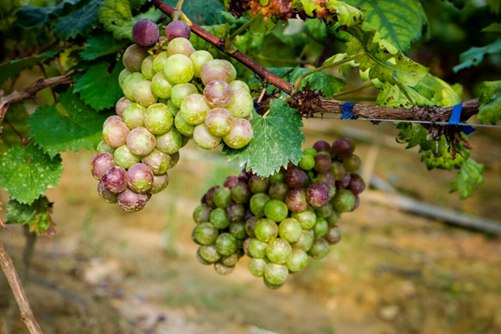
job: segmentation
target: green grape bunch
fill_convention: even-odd
[[[338,222],[342,213],[354,211],[359,205],[359,194],[365,190],[365,183],[358,173],[361,163],[360,158],[354,154],[355,145],[350,138],[339,138],[331,144],[325,141],[318,141],[310,148],[305,149],[298,165],[291,164],[269,177],[261,177],[250,171],[244,171],[238,176],[228,176],[222,187],[217,185],[210,188],[202,198],[201,203],[193,212],[193,218],[196,224],[192,232],[192,240],[199,245],[197,256],[201,263],[214,266],[215,271],[221,274],[231,273],[240,258],[248,256],[248,269],[252,275],[262,278],[265,285],[270,288],[278,288],[285,283],[290,275],[304,270],[311,259],[321,259],[327,255],[331,245],[337,244],[341,239],[341,233]]]
[[[245,82],[238,80],[235,68],[228,60],[214,58],[207,50],[195,50],[190,41],[191,28],[183,21],[173,21],[165,27],[165,37],[160,37],[160,30],[154,22],[144,19],[135,24],[132,31],[135,44],[128,47],[123,54],[122,61],[125,68],[119,75],[119,83],[124,95],[115,105],[116,114],[107,118],[103,125],[101,141],[91,165],[91,172],[98,181],[98,193],[106,202],[117,203],[125,212],[142,210],[151,196],[167,187],[169,180],[167,171],[178,163],[180,149],[192,138],[200,148],[210,150],[222,145],[237,149],[245,147],[253,137],[250,119],[254,106],[249,87]]]

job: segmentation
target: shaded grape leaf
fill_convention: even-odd
[[[482,29],[482,32],[486,32],[501,33],[501,23],[493,23],[488,26]]]
[[[40,235],[44,233],[51,228],[52,224],[51,216],[53,203],[50,202],[46,196],[41,196],[30,205],[21,203],[13,199],[10,200],[7,205],[7,223],[14,224],[28,225],[30,231]]]
[[[427,22],[426,15],[419,1],[415,0],[380,0],[376,1],[366,0],[345,0],[345,2],[353,6],[363,9],[364,21],[363,26],[364,30],[371,31],[377,31],[381,38],[389,42],[395,47],[403,51],[407,51],[410,47],[411,43],[417,40],[421,37],[423,25]]]
[[[4,83],[8,79],[16,77],[22,70],[26,68],[30,68],[39,63],[41,63],[56,56],[60,50],[50,50],[34,56],[16,59],[2,64],[0,66],[0,85]]]
[[[102,62],[91,67],[80,77],[76,81],[74,92],[78,92],[82,100],[89,106],[98,111],[113,107],[118,99],[124,95],[118,83],[118,77],[123,67],[122,62],[117,62],[112,72],[107,71],[111,65],[105,62]]]
[[[33,142],[26,146],[18,146],[12,147],[0,157],[0,186],[9,193],[10,198],[24,204],[30,204],[41,195],[50,187],[56,186],[59,182],[62,172],[61,157],[58,155],[51,157]]]
[[[22,6],[17,13],[17,20],[16,24],[21,27],[26,28],[46,25],[50,16],[58,14],[66,5],[73,5],[77,4],[82,0],[62,0],[58,5],[50,7],[46,7],[26,6]]]
[[[54,31],[55,35],[61,39],[66,40],[74,37],[80,34],[84,34],[91,29],[92,26],[97,19],[98,11],[99,7],[103,0],[93,0],[86,4],[82,7],[65,16],[60,17],[57,21],[54,27]]]
[[[501,39],[499,39],[494,42],[490,44],[483,47],[473,47],[466,51],[460,54],[460,64],[453,67],[453,71],[456,72],[460,71],[460,70],[481,64],[483,61],[485,56],[491,54],[497,54],[501,53]]]
[[[270,102],[269,112],[263,116],[253,113],[252,125],[254,133],[254,137],[246,147],[238,150],[234,150],[226,148],[225,152],[230,159],[238,158],[241,165],[245,164],[247,170],[251,170],[258,175],[265,177],[271,175],[290,162],[297,164],[302,155],[301,145],[304,141],[304,136],[301,131],[302,123],[301,117],[297,111],[288,106],[284,100],[280,99],[276,99]]]
[[[482,123],[487,123],[496,124],[501,118],[501,81],[491,81],[482,83],[479,88],[479,97],[480,105],[479,112],[477,116],[478,120]]]
[[[459,192],[461,200],[470,196],[484,181],[483,176],[484,166],[470,158],[467,158],[462,164],[460,170],[458,174],[452,183],[450,192]]]
[[[98,114],[82,102],[77,95],[68,91],[60,95],[60,104],[55,107],[47,105],[39,107],[29,120],[30,132],[40,146],[48,153],[50,157],[54,157],[60,152],[67,150],[77,151],[80,149],[89,149],[95,147],[101,139],[102,124],[107,115]],[[65,114],[60,113],[58,109],[62,109]]]
[[[224,21],[223,17],[221,16],[221,12],[225,11],[225,8],[221,0],[205,0],[203,1],[185,1],[182,8],[184,13],[193,21],[200,25],[211,25],[223,23]],[[177,0],[164,0],[165,3],[171,6],[175,7],[177,3]]]
[[[122,49],[125,45],[125,43],[115,40],[112,35],[106,34],[102,34],[104,35],[91,36],[87,39],[85,45],[85,49],[79,54],[82,59],[87,60],[92,60],[111,54],[115,53]]]
[[[113,33],[113,36],[117,39],[132,39],[132,28],[135,22],[135,20],[132,15],[131,8],[128,0],[104,0],[99,9],[98,17],[100,24],[101,22],[106,30]]]
[[[421,124],[417,123],[406,123],[402,122],[398,124],[397,123],[397,127],[400,131],[397,138],[398,142],[407,143],[406,149],[409,149],[418,145],[428,147],[428,148],[432,146],[426,144],[427,140],[428,132]]]

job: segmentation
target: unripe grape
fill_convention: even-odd
[[[171,95],[171,91],[173,87],[173,84],[168,81],[165,77],[165,76],[162,70],[153,76],[151,80],[151,89],[152,91],[157,97],[165,99],[170,97]]]
[[[127,173],[128,185],[130,189],[138,193],[144,193],[148,192],[151,188],[153,183],[153,173],[151,169],[146,165],[142,163],[137,164],[133,165],[128,169]]]
[[[186,121],[188,123],[194,125],[198,125],[203,123],[208,112],[210,108],[201,94],[191,94],[185,98],[181,104],[179,112]]]
[[[343,164],[347,172],[353,173],[357,171],[360,168],[361,164],[361,160],[357,155],[351,154],[353,155],[350,155],[343,160]]]
[[[286,218],[287,218],[288,214],[288,209],[285,203],[279,200],[275,199],[271,199],[271,200],[267,202],[264,209],[264,213],[266,217],[271,219],[276,222],[280,222]]]
[[[335,212],[333,208],[331,203],[327,203],[326,205],[320,207],[315,209],[315,210],[317,217],[325,218],[326,219],[330,217]]]
[[[293,273],[295,272],[299,272],[303,270],[307,267],[309,261],[308,256],[308,254],[303,250],[299,248],[293,248],[293,249],[286,264],[289,271]]]
[[[242,204],[234,204],[236,203],[231,204],[231,197],[229,197],[230,201],[228,202],[230,203],[227,207],[227,212],[229,220],[234,223],[236,222],[240,222],[244,221],[245,217],[246,210]],[[228,190],[228,194],[230,192],[228,188],[222,188]],[[223,193],[225,197],[226,195],[226,191]],[[215,196],[217,195],[215,192]],[[223,195],[219,196],[222,197]],[[225,204],[227,203],[222,203]]]
[[[246,118],[251,114],[254,109],[254,101],[251,95],[247,92],[243,90],[237,90],[232,92],[231,98],[225,107],[231,112],[234,117],[239,118]]]
[[[306,193],[306,197],[308,202],[312,207],[317,208],[321,207],[327,204],[329,200],[329,187],[322,183],[312,183],[307,189]]]
[[[289,189],[285,183],[275,183],[270,185],[268,192],[269,196],[273,199],[277,199],[285,202],[285,199]]]
[[[218,229],[208,222],[202,222],[197,224],[193,230],[192,234],[194,241],[200,245],[210,245],[214,243],[219,235]]]
[[[313,144],[313,148],[318,152],[323,151],[329,152],[331,151],[331,147],[329,143],[327,141],[323,140],[318,140]]]
[[[341,213],[350,211],[354,208],[355,204],[355,197],[352,192],[346,189],[340,189],[332,201],[332,203],[334,210]]]
[[[172,168],[178,163],[180,156],[179,152],[174,152],[176,153],[170,154],[171,159],[170,162],[170,168]]]
[[[133,94],[134,100],[143,106],[146,107],[150,106],[152,104],[156,103],[158,99],[153,93],[151,89],[151,81],[147,80],[143,80],[136,83]]]
[[[96,148],[96,151],[100,153],[104,153],[105,152],[113,154],[115,150],[115,149],[107,144],[106,143],[104,140],[101,140],[98,144]]]
[[[248,202],[252,194],[248,188],[247,184],[242,182],[240,182],[231,188],[231,194],[232,200],[236,203],[240,204],[244,204]]]
[[[283,285],[286,281],[289,275],[288,268],[284,265],[276,264],[271,262],[266,264],[263,277],[265,282],[271,284],[273,288]]]
[[[248,236],[247,232],[246,231],[245,223],[240,221],[241,222],[235,222],[230,224],[229,230],[232,235],[237,239],[239,240],[243,240],[247,238]]]
[[[361,176],[355,173],[353,173],[352,175],[351,173],[350,183],[347,188],[349,190],[355,195],[357,195],[361,193],[365,190],[365,183]]]
[[[307,230],[311,229],[315,225],[317,217],[313,209],[309,208],[304,211],[300,212],[295,212],[292,214],[292,218],[293,218],[300,222],[301,226],[303,230]]]
[[[308,178],[307,174],[302,170],[298,168],[291,168],[287,170],[286,177],[286,183],[289,188],[302,188],[305,184]]]
[[[159,30],[156,24],[150,20],[146,19],[141,19],[134,24],[132,31],[132,35],[135,43],[144,47],[150,47],[154,45],[158,41],[159,37]]]
[[[170,41],[167,47],[167,52],[169,56],[171,56],[177,54],[182,54],[189,57],[195,50],[191,43],[188,39],[181,37],[177,37]]]
[[[116,114],[120,117],[122,117],[124,111],[132,102],[129,100],[124,96],[125,97],[121,97],[116,103],[115,106],[115,110]]]
[[[312,170],[315,166],[315,157],[309,154],[303,154],[298,164],[300,168],[307,171]]]
[[[153,180],[151,191],[152,194],[155,194],[161,191],[167,187],[169,182],[169,178],[167,173],[159,175],[154,175]]]
[[[123,55],[122,61],[124,66],[128,71],[133,72],[140,72],[141,68],[142,61],[149,55],[140,45],[134,44],[127,48]]]
[[[355,148],[355,144],[354,144],[352,139],[348,138],[344,137],[346,138],[339,138],[332,143],[331,150],[332,154],[336,157],[343,159],[347,157],[353,153]]]
[[[178,84],[172,87],[171,94],[171,99],[172,103],[175,107],[179,108],[186,97],[192,94],[194,94],[199,93],[197,89],[193,84],[189,83],[184,83],[182,84]]]
[[[131,152],[129,148],[125,145],[124,145],[117,148],[114,153],[114,159],[117,165],[123,168],[128,168],[134,164],[139,162],[141,158],[137,155]]]
[[[333,212],[330,216],[326,218],[329,224],[329,226],[333,226],[337,224],[340,218],[340,213],[333,211]]]
[[[118,77],[119,83],[119,87],[123,89],[123,85],[125,80],[131,73],[130,71],[125,68],[119,73],[119,79]]]
[[[318,218],[313,229],[314,232],[316,237],[320,237],[324,236],[327,232],[329,228],[329,225],[326,219],[324,218],[318,217]]]
[[[95,155],[92,161],[91,166],[91,172],[94,177],[98,180],[101,180],[102,177],[107,170],[112,167],[116,165],[116,164],[111,153],[103,152],[105,153],[99,153]]]
[[[127,177],[127,173],[125,169],[117,166],[113,166],[106,171],[103,175],[101,179],[105,188],[110,191],[114,193],[119,193],[125,190],[127,185],[128,178]]]
[[[257,193],[264,193],[268,190],[269,182],[268,178],[262,177],[257,175],[253,175],[249,178],[248,185],[249,189],[252,193],[256,194]]]
[[[231,273],[234,269],[236,267],[232,266],[230,267],[225,265],[218,261],[214,264],[214,268],[217,274],[218,273],[220,275],[227,275]]]
[[[126,98],[132,101],[135,101],[134,93],[136,90],[139,84],[145,80],[144,76],[141,73],[137,72],[133,72],[125,78],[122,85],[122,89],[124,94]]]
[[[214,263],[218,261],[221,257],[221,256],[217,251],[215,245],[210,244],[212,245],[204,245],[200,246],[197,252],[197,253],[202,259],[210,264],[210,263]]]
[[[259,219],[255,226],[254,233],[257,239],[263,242],[269,243],[269,242],[277,237],[278,233],[278,227],[276,223],[272,220],[268,218],[263,218]]]
[[[308,203],[306,197],[306,191],[302,188],[297,188],[293,189],[290,189],[287,193],[285,197],[285,202],[289,210],[293,212],[301,212],[307,209],[308,207]]]
[[[155,175],[159,175],[164,174],[170,169],[171,157],[170,155],[164,153],[157,149],[154,150],[144,157],[143,157],[141,161],[150,168]]]
[[[341,241],[341,231],[339,227],[337,226],[331,226],[323,237],[330,245],[332,245],[336,244]]]
[[[285,264],[290,256],[292,252],[292,248],[290,244],[285,240],[280,238],[276,238],[269,243],[266,249],[266,255],[269,260],[274,263],[279,264]]]
[[[281,183],[285,182],[285,172],[281,170],[280,170],[269,176],[268,179],[270,184],[274,184]]]
[[[285,218],[279,225],[279,235],[282,239],[286,240],[291,243],[297,242],[300,238],[302,234],[303,229],[302,231],[301,224],[296,219],[292,218]]]
[[[301,234],[301,236],[297,242],[293,244],[294,249],[295,248],[302,249],[303,251],[308,252],[311,248],[314,242],[315,238],[314,232],[311,230],[303,230]]]
[[[245,225],[246,231],[249,237],[255,237],[254,230],[255,226],[259,220],[260,219],[254,216],[252,216],[245,221]]]
[[[314,169],[318,172],[328,172],[330,169],[332,165],[332,161],[330,157],[330,156],[327,155],[322,153],[320,153],[316,155],[314,159],[315,161]]]
[[[268,245],[268,243],[259,240],[255,238],[251,238],[249,244],[249,250],[248,248],[249,253],[252,258],[257,258],[264,259],[266,255],[266,249]]]
[[[118,120],[114,120],[109,122],[104,127],[102,132],[103,140],[111,147],[116,148],[122,145],[124,145],[128,136],[130,131],[124,122]]]
[[[226,208],[231,204],[231,200],[230,189],[224,187],[220,187],[214,191],[214,195],[213,199],[216,206],[220,208]]]
[[[308,253],[312,258],[316,259],[320,259],[326,256],[328,253],[330,249],[329,243],[323,238],[320,237],[315,239],[312,246],[308,252]]]
[[[225,266],[228,267],[234,267],[237,263],[240,258],[240,254],[237,252],[228,256],[224,256],[217,262],[219,262]]]
[[[197,144],[200,147],[204,149],[210,150],[214,149],[221,144],[221,138],[213,135],[210,133],[205,124],[200,124],[195,127],[193,134],[193,139]]]
[[[214,59],[209,61],[202,67],[201,72],[201,78],[204,85],[206,85],[210,82],[214,80],[223,80],[229,83],[236,79],[236,70],[232,64],[229,61],[221,59]]]
[[[149,106],[146,110],[144,117],[144,125],[147,130],[151,133],[155,135],[161,135],[167,133],[171,129],[173,125],[174,119],[166,105],[162,103],[156,103]]]
[[[210,217],[210,213],[213,209],[211,208],[205,204],[201,204],[195,208],[192,215],[193,218],[196,223],[207,222],[209,221]]]
[[[152,67],[154,73],[164,72],[163,71],[164,67],[165,68],[168,55],[166,51],[163,51],[158,54],[153,58]]]
[[[141,72],[143,75],[147,80],[151,80],[152,79],[154,74],[155,74],[153,70],[153,57],[149,55],[142,61],[141,68]]]
[[[194,74],[194,69],[193,64],[189,57],[183,54],[175,54],[168,57],[165,63],[164,72],[166,79],[175,84],[187,83],[193,78]]]
[[[213,80],[205,86],[203,94],[208,104],[213,107],[225,107],[230,101],[232,97],[232,93],[230,85],[226,81],[220,80]]]
[[[215,185],[210,188],[209,189],[206,193],[204,197],[204,202],[210,207],[215,208],[216,206],[214,202],[214,192],[221,187],[219,185]]]
[[[146,108],[141,105],[137,103],[132,103],[124,110],[123,115],[123,121],[127,126],[129,129],[133,129],[137,127],[142,127],[144,124],[144,120]]]
[[[236,149],[242,148],[248,144],[251,140],[253,136],[253,130],[250,122],[245,119],[235,118],[233,123],[230,129],[230,132],[223,137],[225,144],[231,148]]]
[[[215,242],[216,249],[220,254],[224,256],[228,256],[234,254],[238,249],[238,245],[237,240],[234,236],[229,233],[224,232],[226,233],[221,233],[217,238]]]
[[[227,228],[230,224],[230,223],[226,210],[222,208],[217,208],[217,207],[211,211],[209,220],[214,226],[215,227],[219,229],[223,229]]]
[[[194,68],[195,72],[195,76],[199,78],[200,77],[200,73],[202,68],[208,61],[213,60],[213,56],[208,51],[204,50],[195,50],[190,56],[190,60],[191,58]]]
[[[238,80],[234,80],[229,83],[232,91],[245,91],[248,93],[250,93],[250,89],[248,85],[244,81]]]
[[[186,23],[182,21],[176,20],[177,21],[170,22],[165,28],[165,34],[166,38],[170,41],[178,37],[182,37],[188,39],[189,39],[191,33],[191,29]]]
[[[318,153],[318,152],[315,148],[311,147],[307,148],[303,151],[303,154],[312,155],[310,156],[315,157]]]
[[[180,132],[176,128],[172,127],[168,132],[162,135],[156,137],[156,147],[161,151],[166,154],[173,154],[179,151],[183,144],[183,138]]]
[[[129,135],[127,137],[127,146],[132,153],[137,155],[144,156],[149,154],[155,147],[156,143],[156,139],[154,135],[150,133],[147,129],[142,127],[138,127],[130,131]]]
[[[254,194],[250,199],[249,204],[249,208],[252,213],[253,214],[257,217],[262,217],[264,214],[264,209],[266,204],[270,199],[270,198],[267,194],[263,193],[257,193],[259,194]]]
[[[97,191],[100,197],[104,199],[107,203],[116,203],[117,201],[117,194],[107,190],[102,181],[98,182]]]
[[[150,197],[146,194],[141,194],[134,192],[129,189],[124,190],[118,197],[118,204],[122,210],[129,212],[138,211],[143,209]]]
[[[262,277],[264,273],[264,269],[267,263],[267,261],[261,258],[251,258],[248,263],[248,267],[249,271],[253,276],[258,277]]]

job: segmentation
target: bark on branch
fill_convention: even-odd
[[[42,331],[30,307],[28,299],[25,293],[20,279],[13,264],[14,263],[1,242],[0,244],[0,265],[7,279],[19,308],[21,317],[26,326],[31,334],[42,334]]]
[[[410,109],[402,108],[388,108],[381,106],[365,104],[356,104],[352,110],[354,118],[365,118],[377,120],[381,119],[440,122],[448,122],[452,112],[452,107],[414,107]],[[192,22],[191,27],[192,32],[243,64],[253,71],[265,82],[275,86],[291,96],[293,89],[291,84],[285,81],[254,61],[253,59],[239,51],[225,50],[225,40],[213,35],[198,25]],[[329,113],[341,114],[341,109],[344,101],[325,98],[322,96],[299,92],[299,94],[295,94],[292,99],[292,104],[297,107],[303,116],[311,116],[318,113],[322,114]],[[473,99],[463,103],[463,107],[460,122],[464,122],[474,115],[478,113],[479,103],[478,99]],[[171,17],[177,10],[159,0],[151,0],[152,4],[164,13]]]
[[[0,135],[2,132],[2,124],[10,105],[27,99],[33,99],[39,91],[46,88],[63,84],[71,84],[72,80],[71,76],[74,72],[70,72],[65,75],[43,79],[38,80],[33,84],[27,88],[22,90],[17,90],[6,96],[0,97]]]

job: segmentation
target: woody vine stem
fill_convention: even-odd
[[[232,50],[228,51],[225,40],[210,33],[195,23],[189,22],[192,32],[246,66],[250,69],[265,82],[274,86],[291,96],[290,104],[298,109],[301,114],[306,117],[312,116],[315,114],[323,114],[328,113],[341,114],[343,105],[346,101],[325,98],[318,94],[313,94],[310,92],[295,91],[293,86],[281,78],[272,73],[245,54],[237,50]],[[355,118],[361,118],[377,120],[397,120],[414,121],[447,122],[450,118],[452,111],[452,107],[445,107],[437,106],[431,107],[417,106],[409,109],[405,108],[389,108],[377,105],[359,104],[353,105],[352,112]],[[478,99],[473,99],[463,103],[462,112],[460,121],[464,122],[474,115],[478,114],[479,108],[479,103]],[[151,3],[161,11],[171,17],[179,15],[179,10],[164,3],[160,0],[151,0]]]

